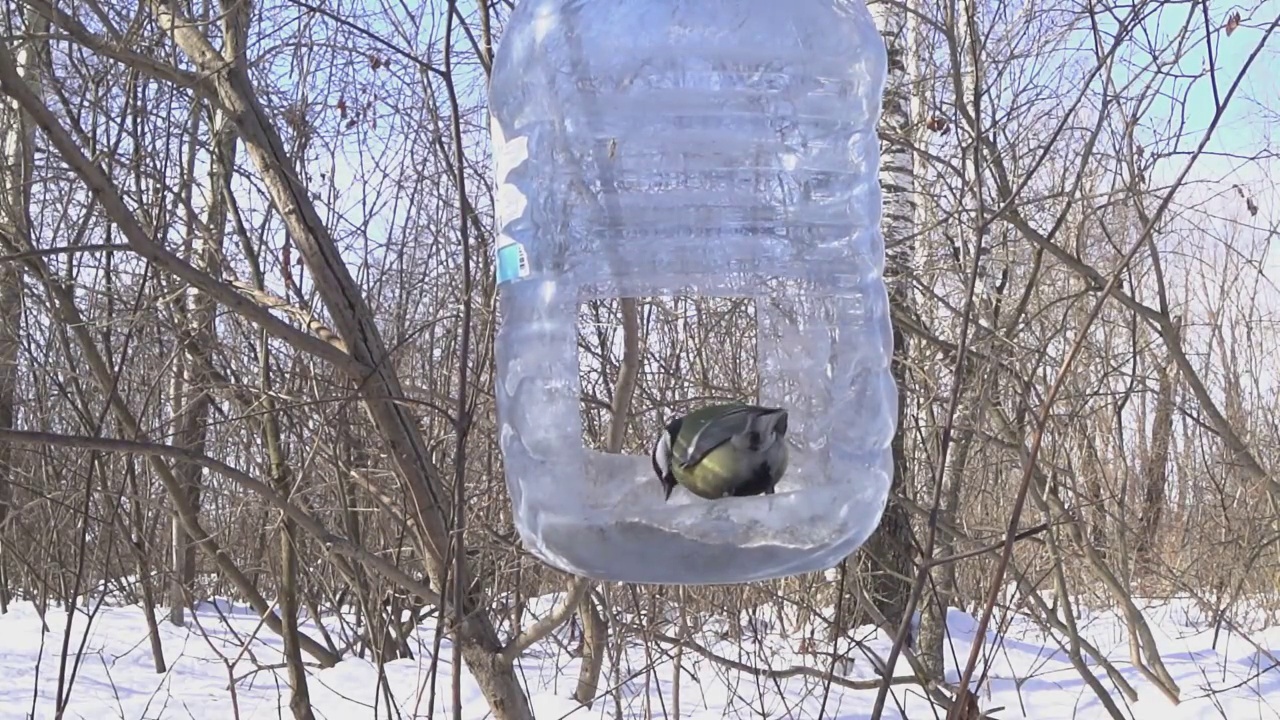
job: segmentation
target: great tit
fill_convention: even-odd
[[[785,439],[789,414],[784,409],[732,403],[706,406],[671,421],[659,435],[652,450],[652,465],[664,488],[664,499],[668,500],[677,483],[702,498],[715,499],[730,496],[739,497],[774,493],[775,486],[787,468],[788,452]]]

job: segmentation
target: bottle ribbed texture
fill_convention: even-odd
[[[603,579],[681,584],[743,582],[829,567],[856,549],[878,524],[889,486],[897,391],[888,368],[893,344],[883,272],[877,126],[886,67],[884,44],[861,0],[525,0],[516,4],[498,48],[489,93],[496,173],[497,257],[502,323],[497,339],[499,436],[518,530],[529,550],[562,569]],[[705,502],[677,490],[666,504],[646,456],[615,456],[584,450],[579,409],[577,305],[586,299],[678,293],[753,297],[757,303],[761,403],[791,410],[792,464],[776,495]]]

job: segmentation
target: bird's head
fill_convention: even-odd
[[[753,452],[763,452],[769,450],[774,444],[783,442],[787,431],[788,423],[788,412],[781,408],[762,408],[751,416],[744,431],[735,435],[731,440],[738,449]]]
[[[658,434],[652,449],[651,458],[653,469],[659,479],[664,479],[670,469],[672,448],[681,425],[680,419],[676,419],[663,428]]]

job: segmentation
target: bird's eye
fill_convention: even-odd
[[[748,439],[749,447],[754,450],[759,448],[761,444],[761,436],[759,432],[755,431],[751,431],[748,435]]]

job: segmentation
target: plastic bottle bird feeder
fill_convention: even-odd
[[[886,49],[864,5],[846,0],[521,0],[511,15],[495,59],[490,88],[491,129],[496,168],[497,264],[502,319],[497,341],[497,402],[501,447],[516,526],[526,547],[552,567],[602,580],[679,584],[748,582],[829,568],[861,546],[880,522],[892,476],[890,445],[897,416],[897,390],[889,370],[892,336],[883,271],[877,125],[886,70]],[[591,299],[682,294],[755,298],[758,324],[759,404],[788,408],[791,464],[775,495],[703,501],[679,487],[665,503],[648,454],[624,455],[593,452],[583,445],[577,341],[578,304]]]

